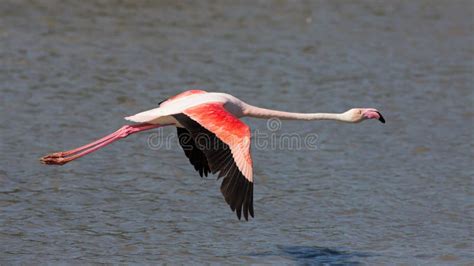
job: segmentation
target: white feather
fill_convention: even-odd
[[[204,103],[213,102],[222,102],[224,103],[229,101],[229,95],[221,93],[207,93],[205,94],[200,94],[192,95],[172,101],[166,104],[162,107],[157,108],[145,111],[131,116],[125,117],[125,119],[133,122],[146,123],[152,123],[161,117],[180,113],[188,108],[199,105]]]

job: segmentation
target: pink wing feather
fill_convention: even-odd
[[[183,112],[185,114],[205,128],[216,135],[217,137],[230,147],[234,160],[238,168],[248,181],[253,182],[252,160],[250,153],[250,128],[244,123],[225,109],[222,103],[209,103],[196,106],[188,109]]]
[[[237,215],[240,220],[242,214],[247,221],[249,215],[254,217],[253,204],[253,178],[252,161],[250,153],[250,128],[236,117],[225,109],[223,103],[217,102],[206,103],[191,107],[185,110],[180,114],[173,115],[183,127],[190,132],[196,145],[206,158],[210,171],[214,174],[219,173],[218,178],[224,177],[221,186],[221,191],[226,201]],[[204,160],[188,156],[196,169],[205,172],[207,171],[199,166]],[[211,144],[211,146],[202,145],[204,139],[204,144]],[[187,154],[191,155],[190,150]],[[201,138],[204,135],[205,139]]]

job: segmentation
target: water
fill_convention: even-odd
[[[91,263],[110,262],[237,263],[430,264],[473,264],[473,111],[473,5],[471,1],[326,1],[264,1],[235,3],[218,1],[177,3],[173,1],[10,1],[0,2],[0,260],[3,264],[40,262]],[[377,107],[385,115],[387,124],[370,121],[355,126],[328,122],[284,122],[277,133],[318,134],[318,150],[253,150],[256,218],[248,222],[238,221],[220,196],[219,182],[199,178],[175,144],[169,149],[152,150],[147,146],[148,133],[132,136],[101,151],[62,167],[40,165],[37,158],[48,153],[78,146],[112,131],[124,124],[122,117],[154,107],[158,102],[188,88],[228,92],[250,103],[264,107],[303,112],[340,112],[352,107]],[[244,119],[254,129],[269,133],[264,120]],[[161,135],[175,134],[174,129],[165,129]]]

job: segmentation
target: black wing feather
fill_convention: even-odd
[[[194,167],[196,171],[198,171],[202,178],[204,174],[207,177],[210,171],[206,156],[196,145],[192,136],[190,132],[184,128],[177,127],[178,140],[186,156]]]
[[[249,215],[254,218],[253,203],[253,182],[248,181],[238,168],[233,157],[229,146],[223,142],[213,133],[201,126],[201,125],[184,114],[177,114],[172,116],[186,129],[178,128],[178,136],[182,132],[187,132],[191,134],[192,144],[193,148],[192,152],[185,150],[185,154],[196,169],[205,169],[204,173],[210,172],[214,174],[218,173],[218,179],[224,176],[221,186],[221,191],[226,201],[230,206],[231,210],[236,212],[238,218],[241,219],[242,213],[246,221]],[[203,157],[207,160],[207,168],[201,167],[204,162]],[[191,140],[183,141],[183,143],[190,144]],[[198,156],[201,160],[197,160]],[[199,153],[194,150],[199,150]]]

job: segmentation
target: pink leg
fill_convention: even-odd
[[[58,152],[47,155],[48,158],[63,157],[79,152],[83,150],[94,146],[112,138],[118,134],[126,128],[128,126],[123,126],[123,127],[116,131],[102,138],[90,143],[71,150],[60,152]]]
[[[151,124],[143,123],[144,124],[128,125],[124,126],[119,129],[113,133],[93,142],[75,149],[63,152],[58,152],[50,154],[45,156],[40,159],[42,163],[47,164],[53,164],[62,165],[71,161],[79,158],[85,155],[95,151],[112,143],[118,140],[126,137],[131,134],[164,126],[166,125]]]

